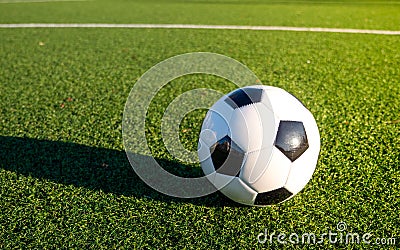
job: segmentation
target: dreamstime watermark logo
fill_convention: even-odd
[[[221,77],[235,84],[238,88],[251,85],[260,84],[260,81],[253,72],[244,65],[233,59],[219,54],[203,52],[179,55],[160,62],[143,74],[133,87],[127,99],[123,115],[122,132],[125,150],[130,163],[137,175],[148,185],[154,189],[166,195],[183,198],[192,198],[204,196],[214,192],[218,189],[208,180],[214,173],[198,178],[185,178],[173,175],[162,168],[153,157],[146,140],[145,127],[146,115],[152,100],[166,84],[179,77],[192,74],[207,74]],[[225,94],[212,89],[200,88],[185,92],[170,103],[163,116],[161,126],[164,145],[172,156],[186,163],[195,163],[199,162],[197,151],[190,151],[180,144],[179,135],[179,125],[186,114],[197,109],[210,109],[214,103]],[[206,96],[206,98],[197,98],[200,96]],[[201,143],[198,150],[202,150]]]
[[[267,243],[271,244],[277,242],[280,244],[348,244],[388,245],[396,245],[396,238],[394,237],[382,238],[376,237],[371,233],[351,232],[347,230],[347,224],[341,220],[336,226],[336,230],[330,230],[330,229],[326,232],[320,234],[316,234],[311,232],[301,234],[294,232],[289,234],[281,232],[271,232],[270,234],[266,228],[264,232],[257,235],[257,242],[263,244]]]

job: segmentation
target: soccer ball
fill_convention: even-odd
[[[207,113],[202,125],[198,146],[198,153],[202,169],[210,182],[225,195],[235,201],[247,205],[262,206],[276,204],[289,199],[302,190],[311,178],[316,166],[320,148],[320,138],[318,128],[314,118],[307,108],[295,97],[282,89],[270,86],[256,85],[237,89],[226,95],[216,102]]]

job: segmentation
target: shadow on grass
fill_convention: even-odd
[[[229,206],[233,207],[242,206],[226,198],[218,192],[204,197],[193,199],[181,199],[167,196],[157,192],[146,185],[135,173],[130,165],[125,152],[116,150],[92,147],[71,143],[15,137],[0,136],[0,168],[15,172],[23,175],[48,180],[67,185],[72,185],[119,195],[149,198],[169,202],[181,202],[214,207],[218,207]],[[184,168],[187,172],[194,168],[184,165],[176,161],[171,161],[163,159],[155,159],[166,169],[175,169]],[[198,171],[194,169],[196,176]]]

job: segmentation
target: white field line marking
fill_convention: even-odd
[[[236,30],[251,30],[274,31],[287,31],[310,32],[319,32],[342,33],[365,34],[392,35],[400,35],[400,31],[388,30],[353,29],[335,28],[307,27],[270,26],[248,26],[226,25],[204,25],[182,24],[117,24],[95,23],[23,23],[19,24],[0,24],[0,28],[145,28],[168,29],[213,29]]]

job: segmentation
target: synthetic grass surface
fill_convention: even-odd
[[[61,29],[0,29],[1,58],[0,91],[0,248],[106,248],[115,247],[138,248],[263,248],[321,248],[317,245],[281,244],[275,239],[272,243],[257,244],[257,236],[264,231],[291,234],[338,232],[336,226],[341,220],[347,224],[347,232],[373,235],[372,239],[396,236],[396,245],[388,246],[394,249],[399,247],[400,223],[398,213],[399,202],[400,122],[400,52],[398,36],[280,32],[191,30]],[[245,207],[236,204],[217,194],[197,199],[173,199],[153,191],[134,174],[123,151],[121,128],[122,113],[127,96],[134,83],[147,69],[164,59],[178,54],[196,51],[209,51],[233,57],[251,68],[264,84],[281,87],[297,96],[313,113],[321,132],[321,152],[316,171],[304,190],[292,199],[280,205],[263,208]],[[184,91],[197,87],[214,88],[228,93],[234,86],[216,77],[197,75],[183,77],[174,81],[162,90],[153,102],[148,115],[147,136],[153,153],[162,166],[176,174],[186,176],[200,175],[199,167],[181,164],[168,154],[162,143],[159,117],[172,99]],[[188,114],[182,124],[182,142],[189,148],[196,148],[199,129],[205,111]],[[364,244],[329,244],[326,240],[323,248],[350,248],[371,247]]]
[[[272,1],[221,1],[185,1],[141,0],[137,1],[121,0],[109,1],[101,0],[99,1],[73,2],[19,3],[8,3],[0,5],[0,23],[7,23],[47,22],[54,23],[169,23],[229,25],[269,25],[292,26],[345,28],[380,29],[398,29],[400,22],[399,16],[400,8],[400,1]]]

